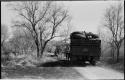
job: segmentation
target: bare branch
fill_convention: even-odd
[[[123,5],[119,4],[116,6],[111,6],[108,8],[107,9],[104,18],[105,16],[105,22],[104,26],[106,26],[109,31],[110,31],[112,36],[109,38],[111,40],[106,42],[108,42],[108,44],[109,44],[115,48],[116,48],[117,52],[117,58],[119,55],[119,50],[121,46],[121,44],[124,39],[123,32],[124,34],[124,26],[123,19],[123,15],[121,15],[123,8],[122,10],[122,6]]]

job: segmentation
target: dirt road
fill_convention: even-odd
[[[2,71],[4,73],[6,73],[6,76],[3,77],[3,79],[39,79],[43,80],[50,79],[55,79],[53,80],[58,79],[56,80],[60,79],[77,80],[75,79],[80,80],[78,79],[83,80],[91,80],[95,79],[93,80],[99,79],[97,80],[107,79],[105,80],[113,79],[117,80],[122,79],[124,79],[124,74],[113,70],[111,69],[106,68],[97,66],[93,66],[89,64],[85,63],[87,64],[79,64],[78,62],[71,64],[70,62],[63,60],[59,60],[55,61],[53,60],[52,62],[52,60],[48,62],[46,62],[38,66],[34,67],[18,67],[20,66],[13,68],[3,68]],[[47,59],[48,60],[51,60],[49,59],[51,58]]]
[[[106,80],[113,79],[118,79],[116,80],[120,79],[124,79],[124,74],[113,70],[111,69],[101,67],[93,66],[87,66],[85,67],[72,67],[75,69],[84,77],[89,80],[94,79],[99,79],[97,80],[104,79],[108,79]]]

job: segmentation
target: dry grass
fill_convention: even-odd
[[[5,68],[7,69],[2,69],[2,74],[3,72],[2,78],[16,79],[17,78],[27,78],[25,77],[37,79],[39,78],[44,79],[63,79],[67,78],[68,79],[79,78],[80,76],[80,74],[76,71],[73,69],[69,67],[27,67],[23,68],[18,66],[19,67],[9,69]]]
[[[29,66],[24,65],[26,66],[22,66],[18,65],[17,67],[17,65],[13,67],[3,67],[2,70],[2,78],[16,79],[19,78],[28,78],[32,79],[30,78],[35,79],[76,79],[81,77],[81,75],[74,69],[70,67],[60,67],[62,66],[58,67],[60,66],[51,67],[53,66],[47,67],[39,66],[38,68],[37,65],[42,64],[49,62],[52,62],[56,60],[55,58],[45,56],[41,59],[39,59],[41,60],[37,62],[37,60],[33,58],[29,57],[31,58],[27,58],[27,59],[23,61],[29,61],[33,60],[31,61],[35,63],[32,63],[35,65],[36,62],[36,66],[32,66],[32,68],[29,64]]]
[[[111,57],[108,56],[111,56],[110,53],[111,55],[110,50],[111,49],[107,49],[103,55],[103,57],[101,59],[101,64],[100,62],[99,66],[103,66],[108,67],[112,69],[114,69],[123,73],[124,71],[124,43],[123,41],[121,48],[120,47],[120,52],[119,59],[120,57],[119,62],[114,61]]]
[[[101,63],[98,64],[99,66],[106,67],[113,69],[120,72],[124,73],[124,58],[120,58],[119,62],[117,62],[110,58],[106,59],[101,60]]]

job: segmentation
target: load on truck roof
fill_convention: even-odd
[[[82,32],[77,32],[79,31],[71,33],[70,38],[73,39],[95,39],[99,38],[97,34],[93,34],[92,32],[84,32],[86,31]]]

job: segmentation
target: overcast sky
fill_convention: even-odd
[[[105,11],[106,7],[110,6],[111,4],[115,4],[114,5],[118,3],[119,2],[121,1],[60,1],[58,2],[62,4],[63,3],[68,10],[72,17],[71,25],[73,25],[72,30],[71,28],[71,32],[76,31],[89,31],[95,33],[97,33],[97,29],[101,23],[102,18],[103,20],[103,15]],[[12,24],[11,25],[11,20],[16,18],[15,13],[8,9],[9,8],[5,5],[10,2],[1,2],[1,23],[8,25],[6,26],[11,26]]]

